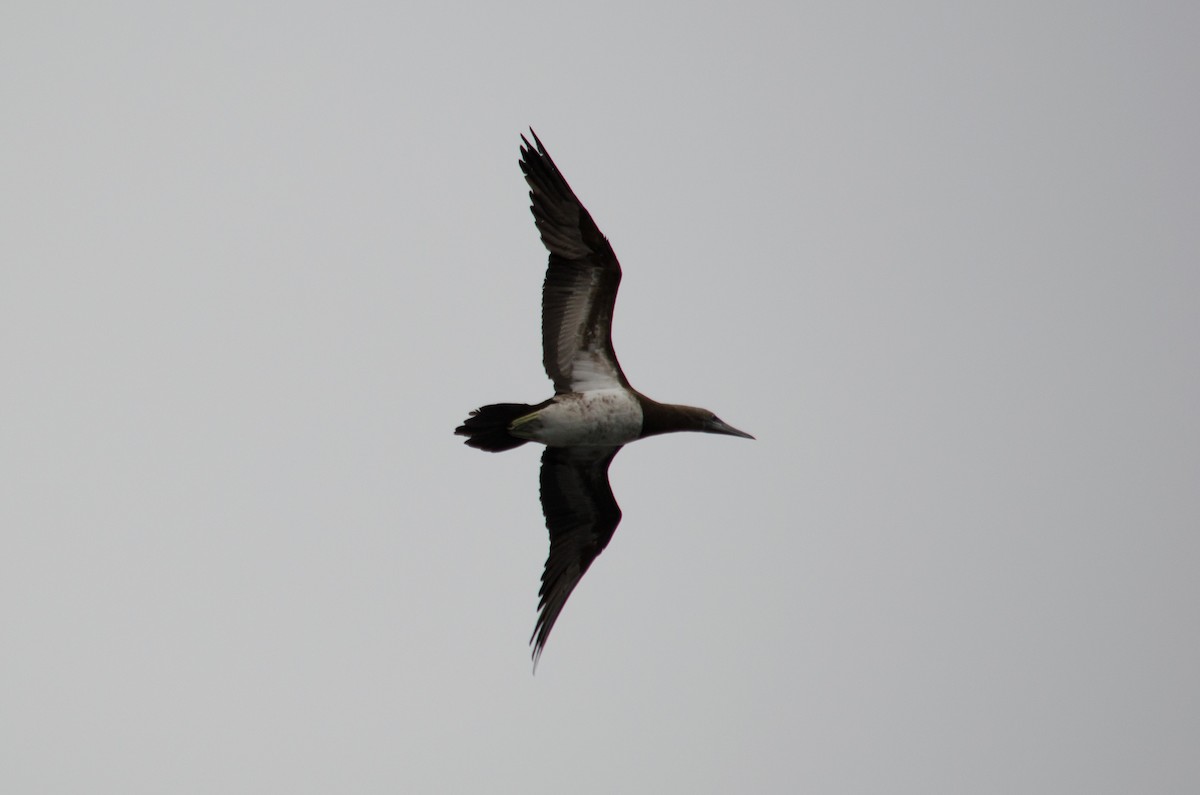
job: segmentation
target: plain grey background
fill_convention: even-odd
[[[8,2],[0,9],[0,639],[0,789],[7,793],[518,792],[1179,793],[1200,791],[1200,154],[1200,13],[1192,3],[135,3]],[[490,456],[463,447],[451,430],[476,405],[550,395],[540,364],[539,293],[545,262],[517,164],[518,133],[533,125],[615,248],[626,270],[614,338],[630,380],[651,397],[706,406],[759,441],[683,434],[628,447],[611,472],[626,519],[567,607],[534,677],[527,645],[547,543],[537,499],[537,449]]]

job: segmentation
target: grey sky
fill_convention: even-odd
[[[1063,793],[1193,792],[1200,788],[1200,154],[1200,11],[1189,3],[789,4],[541,4],[7,3],[0,13],[0,584],[0,792],[576,792]],[[547,541],[537,500],[537,450],[485,456],[451,434],[467,411],[485,402],[541,400],[551,388],[540,367],[538,300],[545,261],[517,165],[519,133],[532,124],[614,247],[626,270],[613,334],[626,374],[648,396],[706,406],[759,441],[683,435],[644,441],[621,453],[610,474],[626,520],[567,606],[533,678],[527,645]]]

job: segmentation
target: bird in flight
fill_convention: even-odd
[[[530,188],[531,210],[549,258],[542,294],[543,365],[555,388],[554,396],[538,404],[506,403],[486,405],[474,411],[455,431],[471,447],[498,453],[533,441],[545,445],[540,470],[540,497],[551,544],[539,592],[539,613],[531,639],[535,666],[570,594],[613,535],[622,517],[608,480],[608,467],[624,444],[649,436],[678,431],[694,431],[755,438],[729,425],[706,409],[654,401],[632,388],[621,369],[611,342],[611,322],[622,270],[612,248],[561,173],[532,129],[533,145],[522,135],[520,167]]]

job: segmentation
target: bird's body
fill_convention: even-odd
[[[545,445],[541,473],[541,501],[552,543],[542,580],[540,612],[532,640],[535,660],[540,656],[550,631],[573,588],[610,539],[622,517],[608,482],[607,467],[623,445],[647,436],[687,430],[754,438],[726,424],[706,409],[653,401],[632,388],[621,370],[611,343],[611,321],[622,272],[614,252],[534,134],[536,148],[523,137],[521,168],[530,187],[531,209],[543,242],[550,254],[543,290],[543,363],[555,387],[555,396],[539,404],[496,403],[477,409],[455,430],[471,446],[496,453],[534,441]]]
[[[537,442],[553,447],[622,445],[640,438],[643,422],[643,410],[635,393],[623,388],[610,388],[581,392],[573,392],[555,396],[543,407],[513,420],[510,429],[511,435],[529,441]]]

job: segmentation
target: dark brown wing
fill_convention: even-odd
[[[558,394],[628,386],[613,350],[611,339],[612,314],[621,276],[619,263],[610,245],[559,171],[532,129],[536,149],[523,135],[520,166],[530,187],[531,209],[543,243],[551,254],[543,289],[543,362]]]
[[[569,596],[591,564],[610,541],[623,515],[612,493],[607,474],[610,463],[621,447],[547,447],[543,453],[540,478],[541,501],[550,538],[550,549],[542,577],[538,617],[532,637],[534,664],[539,659],[549,635]]]

